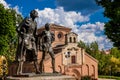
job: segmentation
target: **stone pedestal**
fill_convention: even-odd
[[[40,76],[36,76],[26,77],[7,77],[7,80],[76,80],[75,77],[71,76],[63,75],[59,76],[55,75],[57,76],[53,75],[54,76],[50,75],[38,75]]]

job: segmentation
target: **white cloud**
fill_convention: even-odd
[[[104,23],[97,22],[94,24],[88,23],[80,26],[80,27],[77,33],[78,33],[79,37],[78,35],[78,39],[83,41],[87,43],[91,43],[92,42],[97,41],[98,45],[99,43],[99,47],[100,51],[102,49],[108,49],[112,47],[112,42],[111,44],[110,40],[108,40],[104,34]]]
[[[86,43],[90,43],[94,41],[96,41],[96,37],[94,33],[84,32],[80,32],[82,33],[78,33],[78,40],[81,40]]]
[[[49,8],[45,8],[44,10],[35,9],[37,10],[39,14],[39,18],[37,18],[38,27],[42,26],[46,23],[52,23],[61,25],[72,28],[72,31],[76,32],[78,35],[79,40],[81,40],[87,43],[90,43],[94,41],[97,41],[99,45],[100,49],[104,49],[111,48],[112,44],[111,43],[108,39],[107,40],[105,35],[101,35],[104,31],[104,23],[97,22],[94,24],[89,23],[82,25],[79,27],[80,26],[75,23],[85,22],[89,21],[89,16],[85,16],[81,15],[80,11],[79,13],[78,13],[74,11],[68,11],[70,12],[63,11],[65,10],[61,7],[58,8],[54,9]],[[6,8],[10,8],[10,4],[7,4],[4,0],[0,0],[0,4],[1,2],[5,7]],[[19,12],[20,8],[17,6],[16,6],[12,9],[15,9],[18,14],[21,14],[20,10]]]
[[[19,6],[16,6],[12,8],[17,12],[15,13],[22,15],[22,12],[21,14]]]
[[[102,49],[110,49],[112,46],[113,45],[111,41],[104,35],[103,36],[97,37],[97,41],[99,45],[99,48]]]
[[[15,10],[17,13],[22,15],[22,12],[21,14],[19,6],[11,7],[10,5],[12,4],[8,4],[5,0],[0,0],[0,4],[3,4],[4,8],[7,9],[11,8]]]
[[[81,32],[89,32],[90,33],[91,32],[96,33],[105,31],[104,30],[104,23],[97,22],[94,24],[88,23],[83,25],[82,24],[80,28],[79,28]]]
[[[6,8],[9,8],[10,4],[7,4],[6,1],[2,0],[0,0],[0,3],[4,5],[3,6]]]
[[[89,16],[84,16],[80,14],[82,13],[77,13],[74,11],[65,12],[63,8],[61,7],[55,9],[47,8],[43,9],[45,10],[41,10],[35,9],[38,11],[39,15],[39,17],[37,21],[39,26],[41,26],[48,22],[49,23],[53,23],[57,24],[62,25],[73,28],[73,27],[77,27],[75,24],[75,23],[80,22],[84,22],[89,20]]]
[[[54,9],[49,8],[45,8],[44,10],[35,9],[38,11],[39,17],[38,19],[37,17],[38,28],[42,26],[46,23],[52,23],[61,25],[72,28],[72,31],[78,34],[78,39],[83,41],[87,43],[91,43],[92,42],[97,41],[99,45],[99,49],[107,49],[112,47],[112,45],[110,41],[108,40],[104,34],[104,23],[98,22],[97,22],[93,24],[89,23],[81,25],[82,26],[77,25],[77,23],[85,22],[89,21],[89,16],[85,16],[81,15],[80,11],[79,13],[77,13],[74,11],[67,11],[69,12],[63,11],[65,10],[61,7]]]

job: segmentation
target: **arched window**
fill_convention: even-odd
[[[69,40],[71,44],[72,42],[72,38],[70,36]]]
[[[89,68],[88,64],[86,64],[87,72],[88,77],[89,75]]]
[[[74,43],[76,43],[76,38],[74,37],[73,41],[74,39]]]
[[[96,66],[92,65],[92,77],[95,78],[95,67]]]

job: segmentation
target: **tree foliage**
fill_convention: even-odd
[[[16,32],[16,22],[20,22],[19,21],[20,19],[17,21],[16,20],[21,17],[22,20],[22,17],[21,16],[17,17],[16,16],[17,13],[13,10],[11,9],[5,9],[3,5],[1,3],[0,6],[0,55],[2,55],[6,56],[6,58],[11,60],[15,53],[15,48],[12,46],[16,46],[13,44],[18,41],[16,40],[15,42],[15,39],[17,39]]]
[[[110,58],[110,60],[111,66],[110,64],[111,70],[111,74],[114,75],[118,75],[119,72],[120,74],[120,59],[113,56]]]
[[[105,9],[104,14],[105,17],[109,18],[109,20],[105,25],[105,33],[109,39],[113,42],[114,46],[118,47],[119,49],[120,47],[119,43],[120,45],[120,1],[118,0],[96,0],[96,1],[98,4],[99,5],[103,7]]]
[[[120,50],[117,49],[119,48],[114,47],[110,50],[110,54],[105,54],[105,51],[103,50],[100,51],[98,45],[98,43],[97,42],[93,42],[89,44],[83,43],[85,42],[80,41],[79,43],[78,41],[78,46],[85,49],[85,51],[93,57],[98,60],[98,71],[99,75],[119,75],[120,71],[120,53],[119,55],[120,51]]]

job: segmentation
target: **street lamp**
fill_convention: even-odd
[[[67,64],[67,72],[68,70],[69,64],[69,60],[68,62],[70,56],[70,52],[65,52],[65,56]]]

